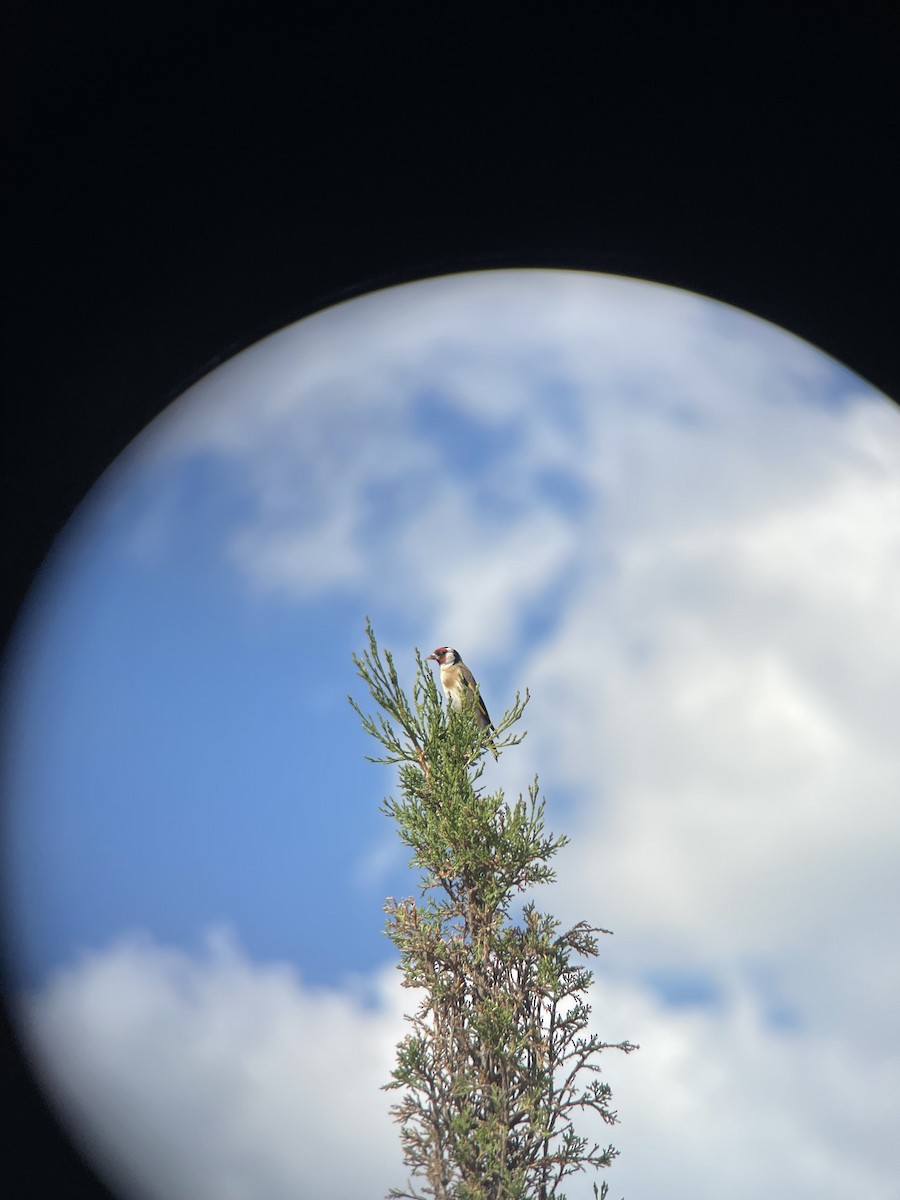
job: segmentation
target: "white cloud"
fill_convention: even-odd
[[[405,1179],[397,1133],[387,1114],[388,1096],[379,1089],[393,1062],[393,1046],[403,1033],[402,1006],[412,1002],[392,968],[340,991],[307,988],[291,967],[251,962],[229,938],[219,933],[196,958],[141,938],[128,938],[61,973],[25,1008],[25,1021],[39,1064],[72,1129],[102,1164],[124,1196],[147,1200],[283,1200],[324,1195],[340,1200],[379,1196]],[[592,995],[595,1030],[608,1040],[638,1039],[642,1050],[628,1058],[610,1050],[600,1060],[622,1124],[594,1131],[603,1145],[611,1140],[623,1153],[606,1175],[616,1196],[690,1195],[693,1200],[747,1200],[762,1193],[808,1200],[842,1200],[847,1194],[894,1200],[899,1056],[866,1054],[847,1042],[810,1033],[786,1034],[767,1026],[758,1003],[739,979],[733,981],[719,1010],[667,1011],[647,987],[603,977]],[[576,1177],[567,1189],[571,1200],[586,1200],[592,1194],[589,1177]]]
[[[256,526],[243,527],[235,533],[228,548],[228,558],[254,586],[265,591],[282,590],[297,598],[320,594],[335,587],[357,584],[365,577],[366,562],[356,543],[354,523],[355,515],[350,505],[334,509],[321,521],[310,527],[299,527],[289,519],[281,528],[277,521],[270,521],[264,535]]]
[[[895,804],[900,758],[894,717],[900,709],[899,617],[894,598],[900,591],[900,418],[882,399],[860,395],[838,413],[797,403],[784,418],[756,402],[757,431],[736,434],[722,405],[723,430],[706,450],[695,448],[690,466],[696,486],[677,487],[684,466],[675,450],[681,437],[650,421],[639,438],[623,415],[613,460],[631,462],[631,476],[605,491],[610,500],[603,531],[607,560],[588,571],[551,636],[532,652],[522,679],[533,691],[526,756],[551,790],[562,783],[577,802],[577,834],[560,870],[566,909],[573,916],[591,912],[621,933],[629,972],[640,973],[661,962],[721,976],[764,960],[775,967],[800,1019],[850,1045],[897,1045],[893,1018],[900,996],[893,914],[900,906],[900,811]],[[782,440],[771,464],[762,452],[777,436]]]
[[[75,1134],[124,1195],[156,1200],[295,1200],[299,1196],[330,1196],[342,1200],[385,1192],[391,1182],[399,1182],[402,1167],[387,1094],[379,1090],[389,1076],[398,1029],[402,1026],[400,990],[393,969],[350,992],[308,988],[288,965],[252,963],[225,934],[217,934],[197,959],[144,938],[130,937],[58,974],[22,1012],[26,1030],[49,1091]]]
[[[541,507],[534,483],[549,468],[593,482],[593,463],[606,459],[602,439],[580,437],[586,419],[611,387],[628,384],[621,402],[630,406],[635,389],[644,397],[679,376],[683,390],[694,361],[681,344],[697,339],[694,326],[710,306],[668,289],[576,273],[524,271],[463,276],[403,287],[337,307],[265,340],[201,381],[163,415],[136,444],[129,461],[145,470],[170,457],[210,452],[240,471],[248,502],[245,518],[225,530],[229,557],[258,586],[308,596],[311,586],[368,586],[375,575],[421,583],[426,604],[436,595],[466,594],[465,582],[489,560],[498,565],[514,563],[527,519]],[[480,476],[470,463],[480,449],[475,429],[470,447],[455,447],[452,454],[415,421],[427,396],[436,393],[488,435],[500,433],[498,461]],[[380,481],[420,480],[416,499],[379,522],[371,491]],[[527,530],[532,554],[538,554],[563,527]],[[518,520],[496,507],[502,496],[519,506]],[[569,400],[552,390],[561,383]],[[453,540],[452,555],[441,546]],[[644,338],[655,343],[650,356]]]
[[[610,1176],[611,1194],[633,1200],[667,1195],[696,1198],[769,1196],[811,1200],[859,1195],[886,1200],[895,1199],[898,1157],[893,1133],[900,1101],[897,1080],[900,1057],[894,1051],[876,1058],[834,1039],[806,1034],[784,1034],[767,1027],[752,996],[735,985],[721,1010],[665,1010],[638,986],[598,988],[595,1007],[599,1020],[641,1042],[641,1049],[624,1063],[607,1056],[603,1068],[611,1083],[621,1122],[613,1137],[622,1154]]]
[[[828,385],[829,364],[802,343],[733,311],[671,289],[581,273],[520,271],[477,274],[410,285],[336,307],[273,336],[206,378],[169,410],[139,444],[145,465],[167,455],[212,451],[240,470],[248,499],[245,517],[225,529],[228,557],[257,586],[305,597],[314,589],[352,587],[406,594],[408,611],[469,632],[475,587],[505,572],[509,579],[496,598],[514,618],[530,592],[519,587],[523,555],[535,561],[534,574],[551,583],[578,554],[634,539],[629,554],[642,553],[642,533],[696,536],[728,511],[739,512],[805,488],[823,468],[815,440],[843,435],[843,423],[809,401]],[[539,481],[551,469],[590,489],[592,510],[581,524],[560,513],[551,521]],[[421,421],[425,396],[436,393],[473,424],[470,444],[449,449]],[[401,480],[412,489],[400,508],[382,509],[372,489]],[[517,634],[517,622],[492,620],[498,652],[508,649]],[[496,438],[489,459],[476,468],[482,439]]]

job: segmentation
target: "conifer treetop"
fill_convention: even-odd
[[[481,785],[487,741],[472,708],[443,707],[433,676],[418,652],[411,699],[403,692],[390,651],[381,652],[367,620],[368,649],[353,660],[380,711],[371,717],[349,698],[364,727],[385,750],[370,761],[399,766],[399,798],[387,797],[381,807],[412,854],[410,865],[419,871],[419,896],[386,900],[386,933],[399,952],[403,985],[417,994],[417,1008],[405,1018],[411,1027],[397,1047],[397,1063],[385,1088],[403,1092],[390,1111],[399,1125],[405,1163],[412,1173],[406,1190],[391,1189],[390,1200],[566,1200],[560,1184],[574,1172],[607,1167],[618,1153],[576,1132],[573,1119],[585,1112],[610,1125],[618,1121],[597,1061],[603,1050],[635,1050],[631,1042],[607,1043],[586,1031],[591,1011],[585,997],[594,977],[578,960],[598,956],[598,935],[610,932],[583,921],[560,933],[560,922],[527,900],[515,921],[512,903],[528,889],[556,879],[550,861],[569,839],[545,831],[545,805],[536,780],[510,805],[501,789],[490,793]],[[490,736],[499,752],[517,745],[525,734],[513,732],[529,698],[518,695]]]

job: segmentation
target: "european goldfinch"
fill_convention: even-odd
[[[478,692],[478,686],[470,669],[466,666],[457,650],[447,646],[442,646],[426,657],[439,663],[441,684],[449,705],[459,709],[466,703],[474,701],[477,696],[476,718],[479,728],[491,730],[492,723],[484,701]],[[493,745],[489,742],[492,753],[496,760],[499,756]]]

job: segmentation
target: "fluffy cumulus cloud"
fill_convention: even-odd
[[[196,957],[141,938],[130,938],[60,973],[27,1010],[25,1027],[48,1091],[75,1138],[125,1200],[284,1200],[326,1195],[341,1200],[380,1196],[406,1178],[383,1084],[410,999],[391,970],[341,992],[309,989],[288,965],[252,963],[229,937],[219,932]],[[895,1118],[884,1099],[895,1093],[899,1059],[862,1053],[846,1041],[774,1030],[739,986],[716,1011],[672,1010],[649,988],[622,981],[600,981],[592,996],[596,1029],[609,1039],[640,1035],[643,1048],[628,1058],[611,1050],[602,1061],[622,1122],[616,1128],[582,1126],[605,1146],[611,1139],[623,1153],[608,1173],[614,1195],[710,1197],[789,1196],[798,1200],[833,1200],[860,1193],[877,1200],[894,1198]],[[571,1200],[587,1200],[593,1193],[588,1177],[575,1177],[567,1189]]]
[[[824,413],[817,402],[829,387],[829,364],[809,348],[761,323],[667,288],[560,272],[504,272],[411,285],[343,305],[266,340],[203,380],[156,422],[136,447],[138,463],[204,454],[229,465],[245,505],[223,534],[223,552],[254,587],[303,599],[327,591],[359,589],[427,617],[484,656],[508,656],[530,608],[573,581],[573,573],[652,553],[675,536],[683,546],[760,507],[802,494],[829,469],[828,452],[842,443],[846,413]]]
[[[630,281],[528,271],[430,282],[344,305],[265,342],[201,383],[138,442],[130,459],[141,472],[201,455],[228,466],[245,500],[222,532],[222,557],[258,597],[312,598],[353,593],[416,643],[448,639],[466,651],[494,711],[518,688],[530,687],[529,739],[490,776],[517,789],[537,769],[552,799],[550,824],[573,833],[549,907],[570,921],[587,917],[617,930],[601,961],[596,1008],[602,1036],[641,1042],[641,1054],[608,1064],[623,1122],[613,1192],[630,1196],[896,1198],[900,969],[894,916],[900,907],[900,811],[895,800],[900,768],[900,417],[887,401],[809,347],[765,324],[699,299]],[[61,1096],[82,1077],[83,1120],[132,1129],[138,1173],[165,1181],[160,1195],[214,1196],[379,1195],[396,1177],[396,1157],[382,1092],[404,999],[382,978],[368,995],[311,993],[296,976],[225,951],[194,961],[150,944],[123,944],[58,977],[32,1008],[32,1029],[57,1066]]]
[[[637,1031],[642,1049],[623,1064],[611,1059],[607,1065],[621,1120],[613,1135],[621,1153],[610,1175],[611,1194],[636,1200],[640,1197],[750,1197],[762,1195],[810,1200],[862,1194],[887,1200],[896,1196],[897,1156],[892,1131],[896,1118],[898,1056],[895,1051],[880,1055],[861,1053],[849,1040],[774,1030],[760,1007],[738,983],[715,1011],[686,1008],[674,1011],[646,989],[627,985],[599,989],[595,1010],[610,1025]]]
[[[339,1200],[380,1193],[402,1178],[402,1166],[382,1084],[388,1080],[393,1048],[402,1026],[402,999],[392,971],[345,992],[309,989],[288,964],[254,964],[226,932],[211,935],[203,952],[195,956],[133,936],[59,973],[24,1011],[24,1029],[49,1095],[76,1139],[124,1198],[147,1200],[295,1200],[299,1197],[332,1196]]]
[[[900,466],[900,422],[884,402],[862,399],[842,416],[808,419],[810,448],[797,436],[793,465],[768,469],[770,487],[750,504],[704,489],[679,523],[657,520],[612,552],[618,569],[586,583],[555,632],[537,652],[530,671],[542,720],[535,720],[538,759],[551,762],[580,798],[583,833],[572,852],[579,898],[591,891],[613,899],[629,929],[629,944],[644,957],[726,964],[763,959],[773,962],[805,1018],[831,1025],[852,1007],[873,1040],[885,1035],[896,994],[896,943],[888,914],[900,904],[900,886],[894,866],[900,843],[900,820],[893,798],[900,773],[900,751],[889,721],[900,700],[897,648],[900,620],[889,599],[900,585],[897,470],[884,469],[886,459]],[[862,960],[895,982],[889,990],[869,988]],[[570,718],[547,736],[546,716],[562,707]]]

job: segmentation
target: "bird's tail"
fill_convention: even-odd
[[[499,753],[492,735],[493,729],[493,725],[488,725],[488,726],[485,732],[485,740],[487,745],[490,749],[495,761],[499,760]]]

